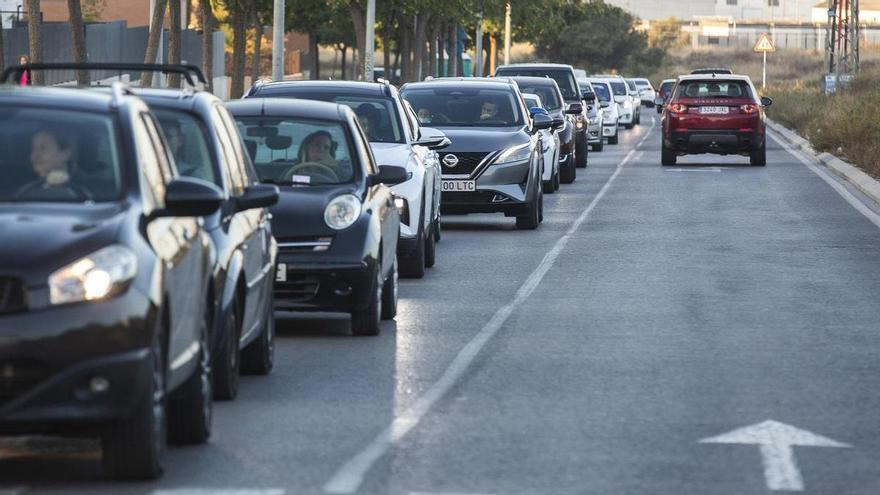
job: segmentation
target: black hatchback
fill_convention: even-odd
[[[380,319],[394,318],[396,314],[398,283],[397,245],[400,227],[400,220],[389,185],[400,183],[409,178],[405,168],[390,166],[377,166],[367,139],[353,111],[345,105],[304,100],[251,98],[227,104],[238,125],[261,181],[279,186],[282,193],[278,204],[272,208],[272,226],[279,248],[274,290],[276,311],[326,311],[351,313],[354,335],[376,335],[380,330]]]
[[[72,434],[102,437],[104,466],[115,477],[144,479],[158,477],[167,433],[172,441],[197,444],[208,439],[211,425],[211,371],[208,338],[211,299],[206,290],[211,274],[212,246],[197,217],[214,213],[225,198],[217,187],[202,180],[178,177],[173,155],[169,152],[156,119],[145,104],[118,84],[110,94],[66,89],[22,88],[0,89],[0,170],[5,178],[0,184],[0,313],[0,434]]]

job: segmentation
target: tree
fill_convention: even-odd
[[[106,8],[107,4],[107,0],[82,0],[82,13],[83,19],[87,22],[97,22],[101,21],[101,15]]]
[[[323,27],[327,25],[344,6],[345,0],[287,0],[287,5],[285,27],[290,30],[294,30],[308,34],[309,40],[309,70],[311,79],[320,79],[319,44],[323,41],[321,37],[324,32]]]
[[[240,98],[244,92],[244,82],[246,63],[248,7],[245,4],[245,0],[227,0],[227,4],[234,4],[229,7],[232,18],[233,40],[231,89],[231,98]]]
[[[213,31],[215,23],[215,19],[211,0],[201,0],[200,7],[200,16],[203,33],[203,47],[202,54],[203,66],[202,68],[207,81],[207,89],[211,90],[213,86]]]
[[[29,56],[31,63],[41,63],[43,59],[42,46],[41,19],[41,11],[40,0],[27,0],[28,22]],[[32,84],[37,85],[43,85],[45,80],[43,71],[33,71],[32,76]]]
[[[156,63],[158,54],[158,48],[161,34],[164,28],[165,13],[167,5],[167,0],[156,0],[151,18],[150,28],[147,47],[144,62],[148,64]],[[142,87],[150,87],[153,74],[149,72],[145,71],[141,74],[140,82]]]
[[[79,0],[68,0],[68,5],[73,52],[75,62],[79,63],[83,63],[87,62],[87,57],[82,7]],[[77,70],[77,83],[84,86],[90,84],[90,75],[88,71],[84,70]]]
[[[168,60],[170,64],[181,64],[181,5],[179,0],[170,0],[169,8],[170,14],[170,24]],[[181,85],[181,78],[179,74],[170,74],[168,78],[168,85],[173,88],[179,88]]]

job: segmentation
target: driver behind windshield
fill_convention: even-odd
[[[50,129],[44,129],[35,132],[32,136],[30,157],[31,167],[38,178],[24,185],[16,191],[15,196],[23,198],[34,197],[60,199],[86,199],[90,196],[85,190],[72,182],[72,176],[74,172],[74,149],[72,139],[60,132]]]
[[[353,170],[350,162],[337,160],[336,153],[338,146],[328,131],[320,130],[307,135],[303,140],[298,152],[297,158],[299,163],[291,168],[286,175],[289,179],[295,176],[309,176],[319,183],[333,183],[349,180],[353,175]]]
[[[480,120],[489,120],[496,119],[498,115],[498,106],[496,102],[490,101],[485,101],[482,106],[480,116]]]

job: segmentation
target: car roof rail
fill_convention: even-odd
[[[387,97],[392,97],[393,95],[390,82],[387,79],[381,78],[377,81],[382,84],[383,92]]]
[[[129,85],[123,82],[117,81],[112,83],[111,88],[111,92],[112,96],[111,105],[114,108],[119,108],[125,96],[135,96]]]
[[[124,71],[151,72],[159,72],[165,74],[180,74],[192,88],[196,88],[196,81],[207,85],[207,81],[202,71],[198,66],[190,64],[163,64],[86,62],[86,63],[54,62],[52,63],[33,63],[11,66],[5,69],[0,77],[0,83],[4,84],[13,82],[14,76],[24,71],[51,70],[75,70],[120,72],[120,74]]]

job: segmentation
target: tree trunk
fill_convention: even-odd
[[[439,46],[438,53],[438,70],[437,74],[439,78],[448,75],[447,46],[448,29],[445,22],[438,27],[439,34],[438,39]]]
[[[346,62],[348,47],[344,44],[341,49],[341,70],[340,79],[345,81],[346,77],[346,73],[347,67]]]
[[[400,47],[399,43],[395,46],[394,55],[394,59],[391,74],[394,79],[392,80],[399,84],[401,82],[397,78],[397,74],[400,67],[400,62],[401,56],[400,51]]]
[[[427,59],[426,74],[436,78],[437,72],[437,31],[436,27],[431,27],[428,37],[429,43],[427,53]]]
[[[87,62],[87,56],[85,34],[81,4],[80,0],[68,0],[69,17],[74,59],[75,63],[83,63]],[[81,70],[77,72],[77,85],[86,86],[90,84],[90,75],[89,71]]]
[[[262,55],[261,51],[262,47],[262,40],[264,33],[264,26],[260,21],[258,13],[255,8],[253,12],[255,28],[254,51],[252,58],[251,77],[253,84],[260,78],[262,73],[261,68],[261,61]]]
[[[207,81],[206,90],[212,90],[213,80],[213,34],[214,18],[211,0],[201,0],[201,21],[203,32],[203,48],[202,52],[203,64],[203,71]]]
[[[169,45],[168,62],[171,64],[181,64],[181,7],[180,0],[168,0],[170,17]],[[181,88],[181,78],[179,74],[169,74],[167,79],[169,88]]]
[[[411,35],[410,31],[411,19],[407,17],[403,17],[401,20],[401,25],[399,29],[401,42],[401,53],[402,57],[401,68],[401,82],[408,82],[412,80],[411,53]]]
[[[232,70],[231,90],[230,97],[234,99],[240,98],[244,93],[244,81],[246,65],[247,31],[247,10],[243,7],[232,9],[233,37]]]
[[[388,15],[385,21],[383,32],[383,62],[387,80],[393,80],[393,74],[390,73],[391,61],[391,41],[393,37],[394,29],[394,9],[389,9]]]
[[[315,80],[320,79],[320,64],[319,41],[317,32],[308,32],[309,41],[310,67],[309,66],[310,74],[310,79]],[[343,65],[344,67],[344,60]]]
[[[41,63],[43,59],[41,24],[41,13],[40,0],[27,0],[28,21],[29,58],[31,63]],[[43,85],[45,80],[43,71],[32,71],[31,75],[32,79],[31,84],[36,85]]]
[[[455,77],[459,75],[458,68],[458,64],[457,47],[458,43],[457,30],[457,24],[453,22],[449,26],[449,36],[448,34],[449,42],[449,76]]]
[[[163,29],[165,14],[167,0],[156,0],[155,7],[151,20],[148,42],[145,56],[144,63],[151,64],[157,62],[158,48],[161,35]],[[141,73],[141,78],[140,82],[142,87],[150,87],[152,81],[153,73],[145,71]]]
[[[359,4],[358,0],[350,0],[349,4],[355,31],[356,41],[356,45],[354,49],[355,56],[352,58],[359,60],[358,53],[363,54],[366,46],[366,13],[364,8]],[[358,63],[352,79],[359,80],[363,79],[363,67]]]
[[[425,67],[424,63],[425,57],[425,50],[427,31],[427,26],[431,19],[430,13],[418,14],[416,20],[414,55],[414,69],[413,80],[419,81],[424,78]]]
[[[0,27],[0,67],[6,67],[4,52],[5,49],[4,44],[4,36],[2,27]]]
[[[497,39],[495,33],[491,33],[489,40],[489,68],[488,72],[493,75],[497,67],[498,51],[498,46]]]

